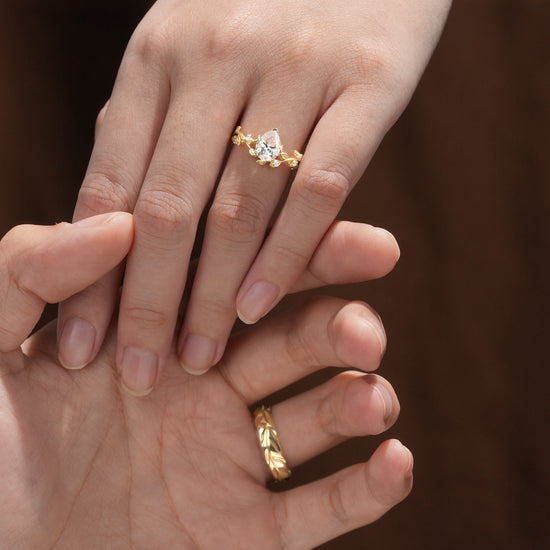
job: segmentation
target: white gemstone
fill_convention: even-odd
[[[275,129],[266,133],[258,139],[255,147],[255,151],[259,159],[268,162],[272,161],[280,154],[281,148],[281,144],[278,132]]]

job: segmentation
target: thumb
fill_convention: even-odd
[[[0,242],[0,352],[5,353],[16,350],[29,335],[40,317],[46,302],[55,303],[63,300],[84,289],[96,281],[122,261],[130,249],[133,238],[133,217],[126,213],[110,213],[88,218],[74,224],[63,223],[53,226],[38,226],[26,225],[15,227]]]

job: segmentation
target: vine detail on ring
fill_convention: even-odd
[[[289,166],[291,170],[295,170],[298,166],[304,155],[295,150],[291,156],[284,151],[280,139],[278,131],[276,128],[254,139],[251,134],[247,135],[243,134],[241,126],[237,126],[233,134],[232,139],[233,144],[239,146],[245,143],[251,156],[255,157],[258,164],[263,165],[269,164],[271,167],[276,168],[283,164]]]

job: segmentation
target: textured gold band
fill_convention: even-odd
[[[270,166],[275,168],[280,166],[281,164],[285,164],[293,170],[297,168],[302,159],[303,155],[295,150],[292,156],[284,152],[277,129],[274,129],[254,139],[251,134],[247,135],[243,134],[241,126],[237,126],[233,134],[232,139],[233,144],[238,146],[245,144],[248,148],[250,155],[257,159],[258,164],[263,165],[269,164]]]
[[[267,464],[273,476],[276,481],[282,481],[287,479],[291,476],[291,471],[284,456],[276,429],[273,422],[273,418],[269,408],[262,406],[254,410],[253,416],[259,439],[264,455]]]

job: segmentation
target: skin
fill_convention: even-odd
[[[118,320],[117,363],[124,377],[137,369],[149,372],[148,381],[156,380],[167,362],[198,222],[211,197],[204,243],[177,347],[180,361],[189,372],[202,373],[220,360],[237,314],[246,323],[255,323],[295,286],[344,202],[368,164],[382,138],[406,106],[436,44],[450,6],[449,0],[375,0],[362,2],[303,0],[274,2],[159,0],[138,26],[128,46],[75,209],[74,220],[117,209],[135,213],[136,239],[127,263]],[[114,311],[121,274],[120,269],[65,303],[61,309],[60,349],[63,362],[70,367],[82,367],[97,355]],[[305,156],[290,186],[288,168],[257,166],[244,147],[231,147],[226,165],[222,163],[236,123],[255,137],[277,126],[286,151],[301,150]],[[266,239],[264,234],[275,211],[274,226]]]
[[[408,495],[412,482],[412,455],[395,439],[382,443],[367,463],[354,465],[311,484],[275,494],[265,487],[269,477],[248,407],[274,391],[326,365],[375,370],[385,347],[385,337],[379,317],[365,304],[320,297],[281,317],[273,318],[232,336],[220,365],[200,378],[183,371],[174,344],[168,357],[165,372],[155,391],[140,399],[123,390],[116,364],[116,331],[113,323],[95,360],[84,370],[66,370],[58,361],[55,322],[27,339],[45,303],[66,299],[113,269],[129,252],[134,232],[132,215],[122,213],[92,218],[83,225],[60,224],[53,227],[22,226],[11,231],[0,243],[0,532],[4,547],[15,549],[39,548],[62,549],[208,549],[231,548],[307,549],[375,520]],[[294,467],[347,438],[383,432],[396,421],[400,408],[391,384],[378,376],[347,370],[321,386],[273,406],[273,413],[290,466]],[[330,279],[319,257],[318,275]],[[384,247],[395,255],[395,245]]]

